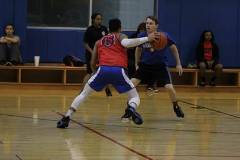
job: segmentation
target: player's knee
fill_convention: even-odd
[[[222,70],[223,66],[222,64],[218,64],[215,66],[215,70]]]
[[[204,62],[200,62],[199,65],[200,69],[206,69],[206,64]]]

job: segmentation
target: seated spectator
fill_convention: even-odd
[[[209,85],[214,86],[215,86],[216,82],[215,82],[217,77],[221,74],[223,66],[219,62],[219,50],[217,45],[215,42],[214,36],[212,32],[207,30],[205,30],[202,34],[200,38],[199,44],[198,44],[196,52],[196,57],[198,66],[200,69],[200,86],[205,86],[206,84],[206,69],[210,69],[214,71],[214,74],[211,79]]]
[[[14,33],[15,30],[13,25],[11,24],[9,24],[5,26],[4,30],[4,34],[0,39],[0,65],[15,65],[20,64],[22,63],[22,59],[19,46],[20,46],[20,38],[16,35]]]

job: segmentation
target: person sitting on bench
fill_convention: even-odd
[[[214,86],[216,85],[216,78],[221,74],[223,66],[219,62],[219,49],[215,41],[213,32],[212,32],[208,30],[204,30],[202,34],[196,50],[196,58],[198,66],[200,70],[200,86],[205,86],[206,84],[206,69],[210,69],[214,71],[214,74],[211,79],[209,83],[209,85]]]
[[[0,65],[15,65],[20,64],[22,63],[22,59],[19,46],[20,46],[20,38],[16,35],[14,34],[15,30],[13,25],[11,24],[7,24],[4,29],[4,34],[0,39]]]

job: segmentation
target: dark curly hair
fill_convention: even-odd
[[[205,33],[210,32],[212,36],[211,41],[213,43],[215,43],[215,37],[212,31],[210,30],[204,30],[201,35],[200,38],[199,43],[203,43],[205,39]]]

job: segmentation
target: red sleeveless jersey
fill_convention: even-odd
[[[122,46],[119,40],[119,34],[109,34],[103,37],[98,41],[97,48],[98,57],[99,65],[108,66],[114,66],[123,67],[127,68],[128,61],[126,49]]]

